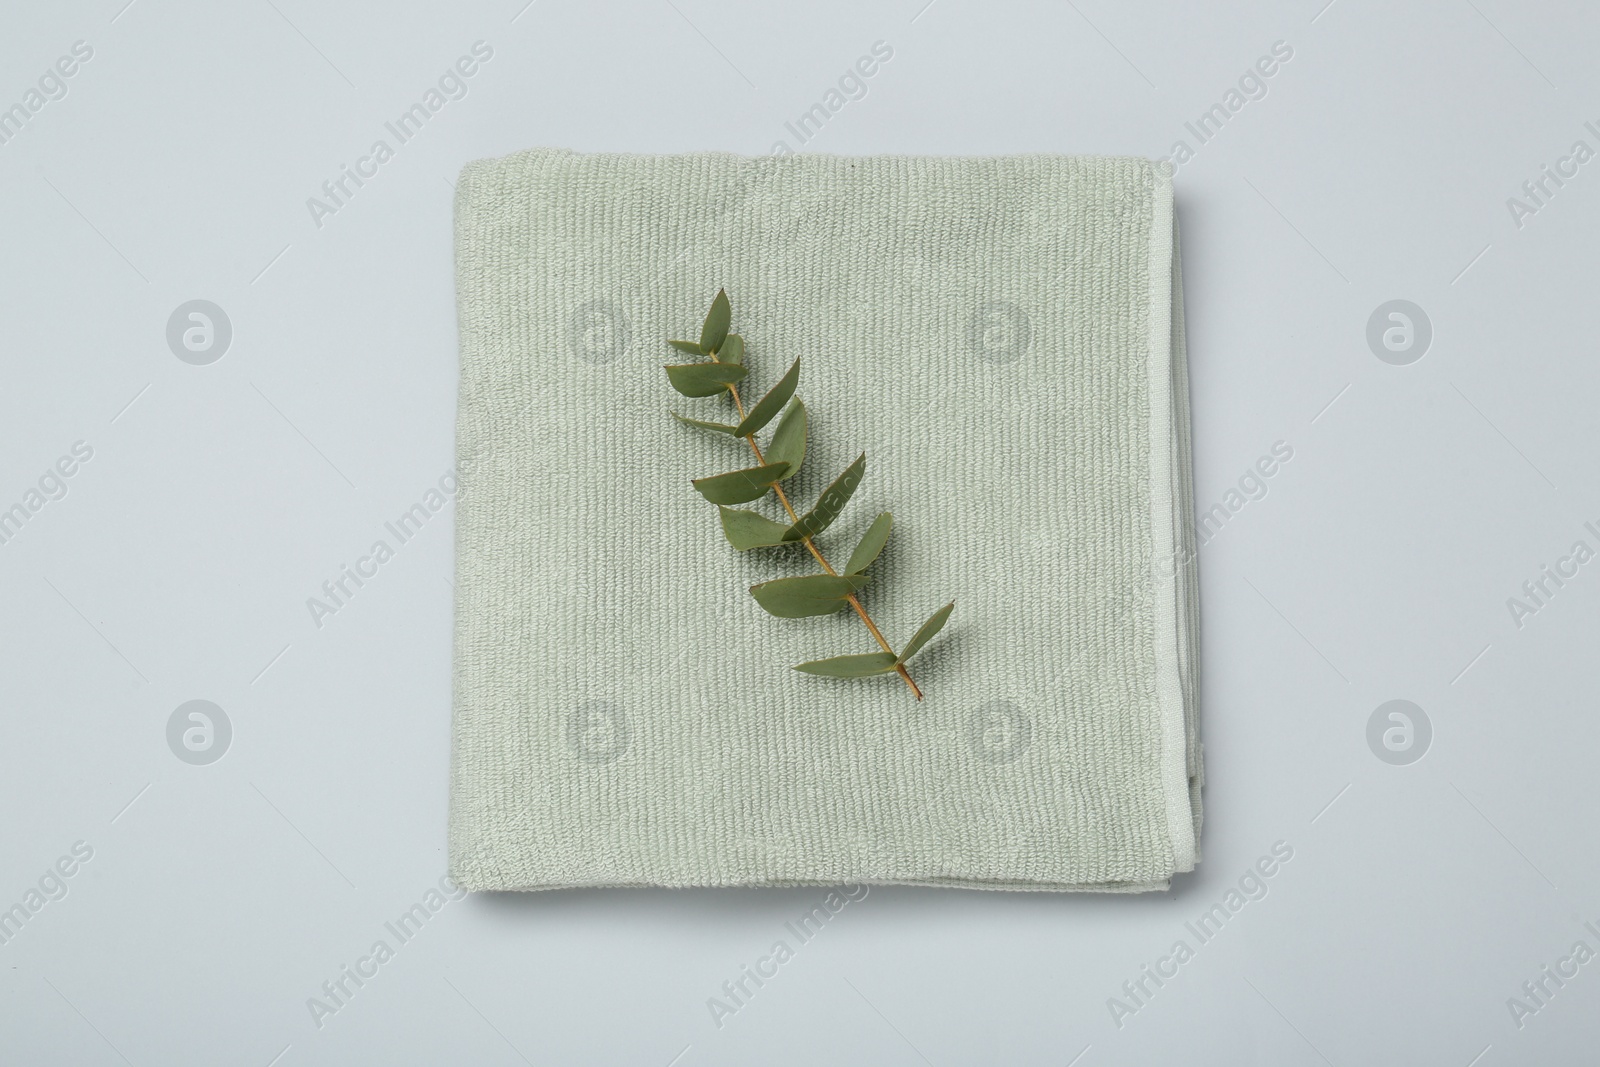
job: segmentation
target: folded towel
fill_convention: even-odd
[[[631,156],[540,150],[467,165],[456,188],[461,377],[450,875],[472,891],[592,886],[777,886],[853,883],[1102,891],[1156,890],[1197,861],[1201,770],[1196,725],[1196,598],[1183,334],[1171,180],[1146,159],[1030,156],[1002,158]],[[862,598],[895,647],[949,599],[956,612],[913,667],[927,700],[917,703],[899,679],[827,680],[790,669],[804,660],[877,649],[853,613],[795,620],[769,617],[746,591],[753,582],[814,571],[800,553],[734,552],[690,478],[750,465],[738,442],[677,423],[670,410],[705,419],[720,401],[688,401],[669,390],[661,365],[683,361],[664,340],[695,335],[711,296],[725,286],[746,348],[747,394],[758,398],[800,357],[800,395],[811,412],[809,454],[790,485],[803,507],[863,450],[867,473],[847,511],[818,541],[843,557],[879,511],[894,512],[894,532]]]

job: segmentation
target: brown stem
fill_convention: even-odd
[[[854,593],[846,595],[847,601],[866,626],[875,640],[885,652],[892,656],[896,654]],[[836,571],[810,537],[803,537],[802,542],[828,575],[837,576]],[[793,522],[799,522],[799,517],[779,483],[774,483],[773,488],[781,504]],[[904,665],[900,664],[895,668],[918,701],[923,700],[923,694],[912,678]],[[736,385],[730,383],[728,387],[741,420],[745,418],[746,412]],[[766,461],[753,433],[744,439],[750,446],[759,464],[765,465]]]

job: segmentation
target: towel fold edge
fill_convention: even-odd
[[[1157,173],[1151,203],[1152,214],[1148,260],[1150,305],[1148,347],[1152,558],[1150,562],[1155,618],[1156,694],[1162,741],[1161,779],[1174,872],[1192,871],[1196,860],[1196,830],[1190,784],[1187,704],[1183,683],[1183,665],[1187,623],[1182,587],[1185,568],[1177,567],[1182,473],[1177,443],[1179,431],[1174,382],[1175,364],[1184,357],[1174,347],[1172,307],[1177,279],[1173,256],[1175,219],[1171,177]]]

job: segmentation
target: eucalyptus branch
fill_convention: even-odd
[[[769,392],[747,410],[737,386],[746,376],[743,338],[729,332],[732,311],[725,292],[719,291],[704,321],[699,342],[672,340],[667,343],[683,353],[708,357],[708,361],[665,366],[670,384],[682,395],[698,398],[730,395],[739,420],[732,424],[693,419],[673,413],[683,423],[745,441],[758,466],[693,480],[694,488],[718,507],[724,536],[739,551],[802,543],[825,573],[770,581],[750,587],[751,594],[768,613],[785,619],[829,614],[851,606],[882,651],[840,656],[798,664],[796,670],[826,677],[855,678],[897,673],[919,701],[924,697],[905,665],[943,628],[955,604],[947,604],[928,619],[897,655],[856,595],[872,581],[865,572],[885,547],[893,522],[890,512],[878,515],[851,554],[842,574],[834,568],[814,540],[838,518],[865,474],[866,458],[864,452],[823,492],[811,510],[801,516],[780,484],[798,471],[806,451],[808,412],[795,393],[799,379],[799,360]],[[775,495],[790,522],[777,522],[755,511],[729,507],[763,499],[770,492]],[[755,436],[782,412],[782,416],[764,451]]]

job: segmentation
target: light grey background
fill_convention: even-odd
[[[1600,928],[1595,650],[1600,562],[1589,561],[1519,621],[1507,603],[1582,540],[1600,550],[1592,321],[1599,161],[1533,202],[1520,188],[1584,141],[1600,150],[1599,12],[1548,1],[979,4],[968,0],[765,7],[712,0],[361,5],[113,1],[7,7],[0,15],[0,108],[16,103],[79,40],[94,53],[0,150],[1,508],[10,508],[79,440],[94,453],[0,550],[3,743],[0,759],[0,910],[21,903],[76,842],[94,852],[0,949],[0,1061],[8,1064],[883,1063],[1567,1064],[1592,1061],[1600,1044],[1600,960],[1557,985],[1542,975]],[[1179,169],[1199,507],[1218,505],[1277,441],[1294,453],[1201,549],[1207,814],[1202,867],[1166,894],[1129,898],[873,889],[802,946],[784,926],[822,899],[821,891],[577,892],[450,901],[319,1026],[308,1006],[444,873],[452,519],[445,509],[319,628],[305,604],[451,468],[455,371],[450,184],[464,160],[528,147],[765,152],[880,39],[894,54],[805,148],[834,152],[1167,154],[1181,137],[1195,152]],[[480,39],[494,56],[320,228],[305,204]],[[231,321],[231,346],[209,365],[179,359],[168,345],[168,317],[190,300],[212,300]],[[1434,336],[1423,358],[1399,366],[1368,348],[1368,316],[1397,298],[1424,309]],[[1369,718],[1388,700],[1412,701],[1432,725],[1423,759],[1396,763],[1369,749]],[[189,700],[214,701],[232,727],[222,759],[184,760],[169,747],[169,718]],[[1187,929],[1279,841],[1294,854],[1206,945]],[[1280,40],[1294,53],[1206,144],[1185,130]],[[782,938],[796,955],[718,1027],[707,1003]],[[1195,954],[1137,1006],[1121,989],[1182,938]]]

